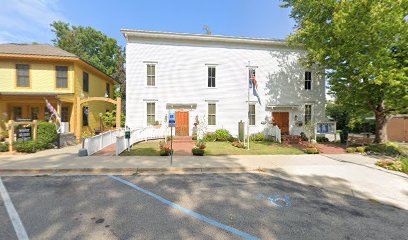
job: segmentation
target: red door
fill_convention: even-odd
[[[176,112],[176,136],[188,136],[189,134],[189,112]]]
[[[272,115],[273,123],[277,125],[281,130],[281,134],[284,135],[289,135],[289,112],[273,112]]]

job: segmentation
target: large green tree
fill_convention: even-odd
[[[98,31],[91,27],[75,26],[64,22],[58,21],[51,24],[52,30],[55,34],[55,39],[52,40],[55,46],[59,47],[78,56],[106,73],[116,79],[120,82],[120,94],[123,100],[125,100],[125,87],[126,83],[125,68],[125,58],[124,49],[117,43],[116,39],[107,37],[104,33]]]
[[[292,44],[301,44],[308,52],[304,64],[319,64],[324,69],[331,88],[331,93],[335,95],[337,101],[351,111],[370,111],[375,115],[376,123],[376,132],[375,141],[379,143],[386,141],[385,123],[391,114],[403,111],[408,107],[408,24],[404,18],[408,13],[408,2],[404,0],[357,0],[349,1],[327,0],[283,0],[283,6],[291,9],[291,17],[295,20],[296,24],[294,33],[290,35],[289,40]]]

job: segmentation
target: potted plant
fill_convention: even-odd
[[[192,150],[193,155],[196,156],[203,156],[205,152],[206,145],[205,142],[201,141],[200,141],[196,143]]]
[[[164,141],[160,141],[159,145],[160,151],[159,150],[160,156],[168,156],[173,153],[172,152],[171,147],[166,143]]]

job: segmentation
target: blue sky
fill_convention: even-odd
[[[103,0],[97,1],[83,0],[0,0],[0,42],[12,42],[17,43],[28,42],[51,43],[53,35],[48,24],[55,20],[61,20],[75,25],[90,26],[105,33],[110,37],[116,38],[123,47],[126,42],[120,32],[120,28],[192,33],[204,33],[203,26],[208,25],[214,34],[233,36],[264,37],[269,38],[285,38],[292,30],[294,23],[289,17],[289,10],[280,8],[278,0],[204,0],[200,1],[174,0],[152,0],[144,1],[118,0],[114,1]]]

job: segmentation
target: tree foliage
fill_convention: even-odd
[[[52,40],[54,45],[78,56],[119,81],[120,83],[120,95],[122,99],[123,106],[125,106],[125,101],[126,97],[125,92],[126,79],[125,70],[125,56],[124,49],[117,43],[116,39],[107,37],[104,33],[98,31],[91,27],[76,26],[63,22],[60,21],[51,23],[52,30],[55,34],[55,39]]]
[[[296,22],[295,32],[288,38],[292,44],[301,44],[308,52],[305,63],[310,64],[316,63],[324,68],[331,88],[331,93],[335,95],[337,101],[351,111],[363,111],[370,110],[376,116],[376,142],[384,142],[385,132],[385,124],[390,114],[403,111],[408,107],[408,24],[404,18],[408,12],[408,2],[403,0],[358,0],[348,1],[326,0],[283,0],[283,7],[291,8],[291,16]]]

